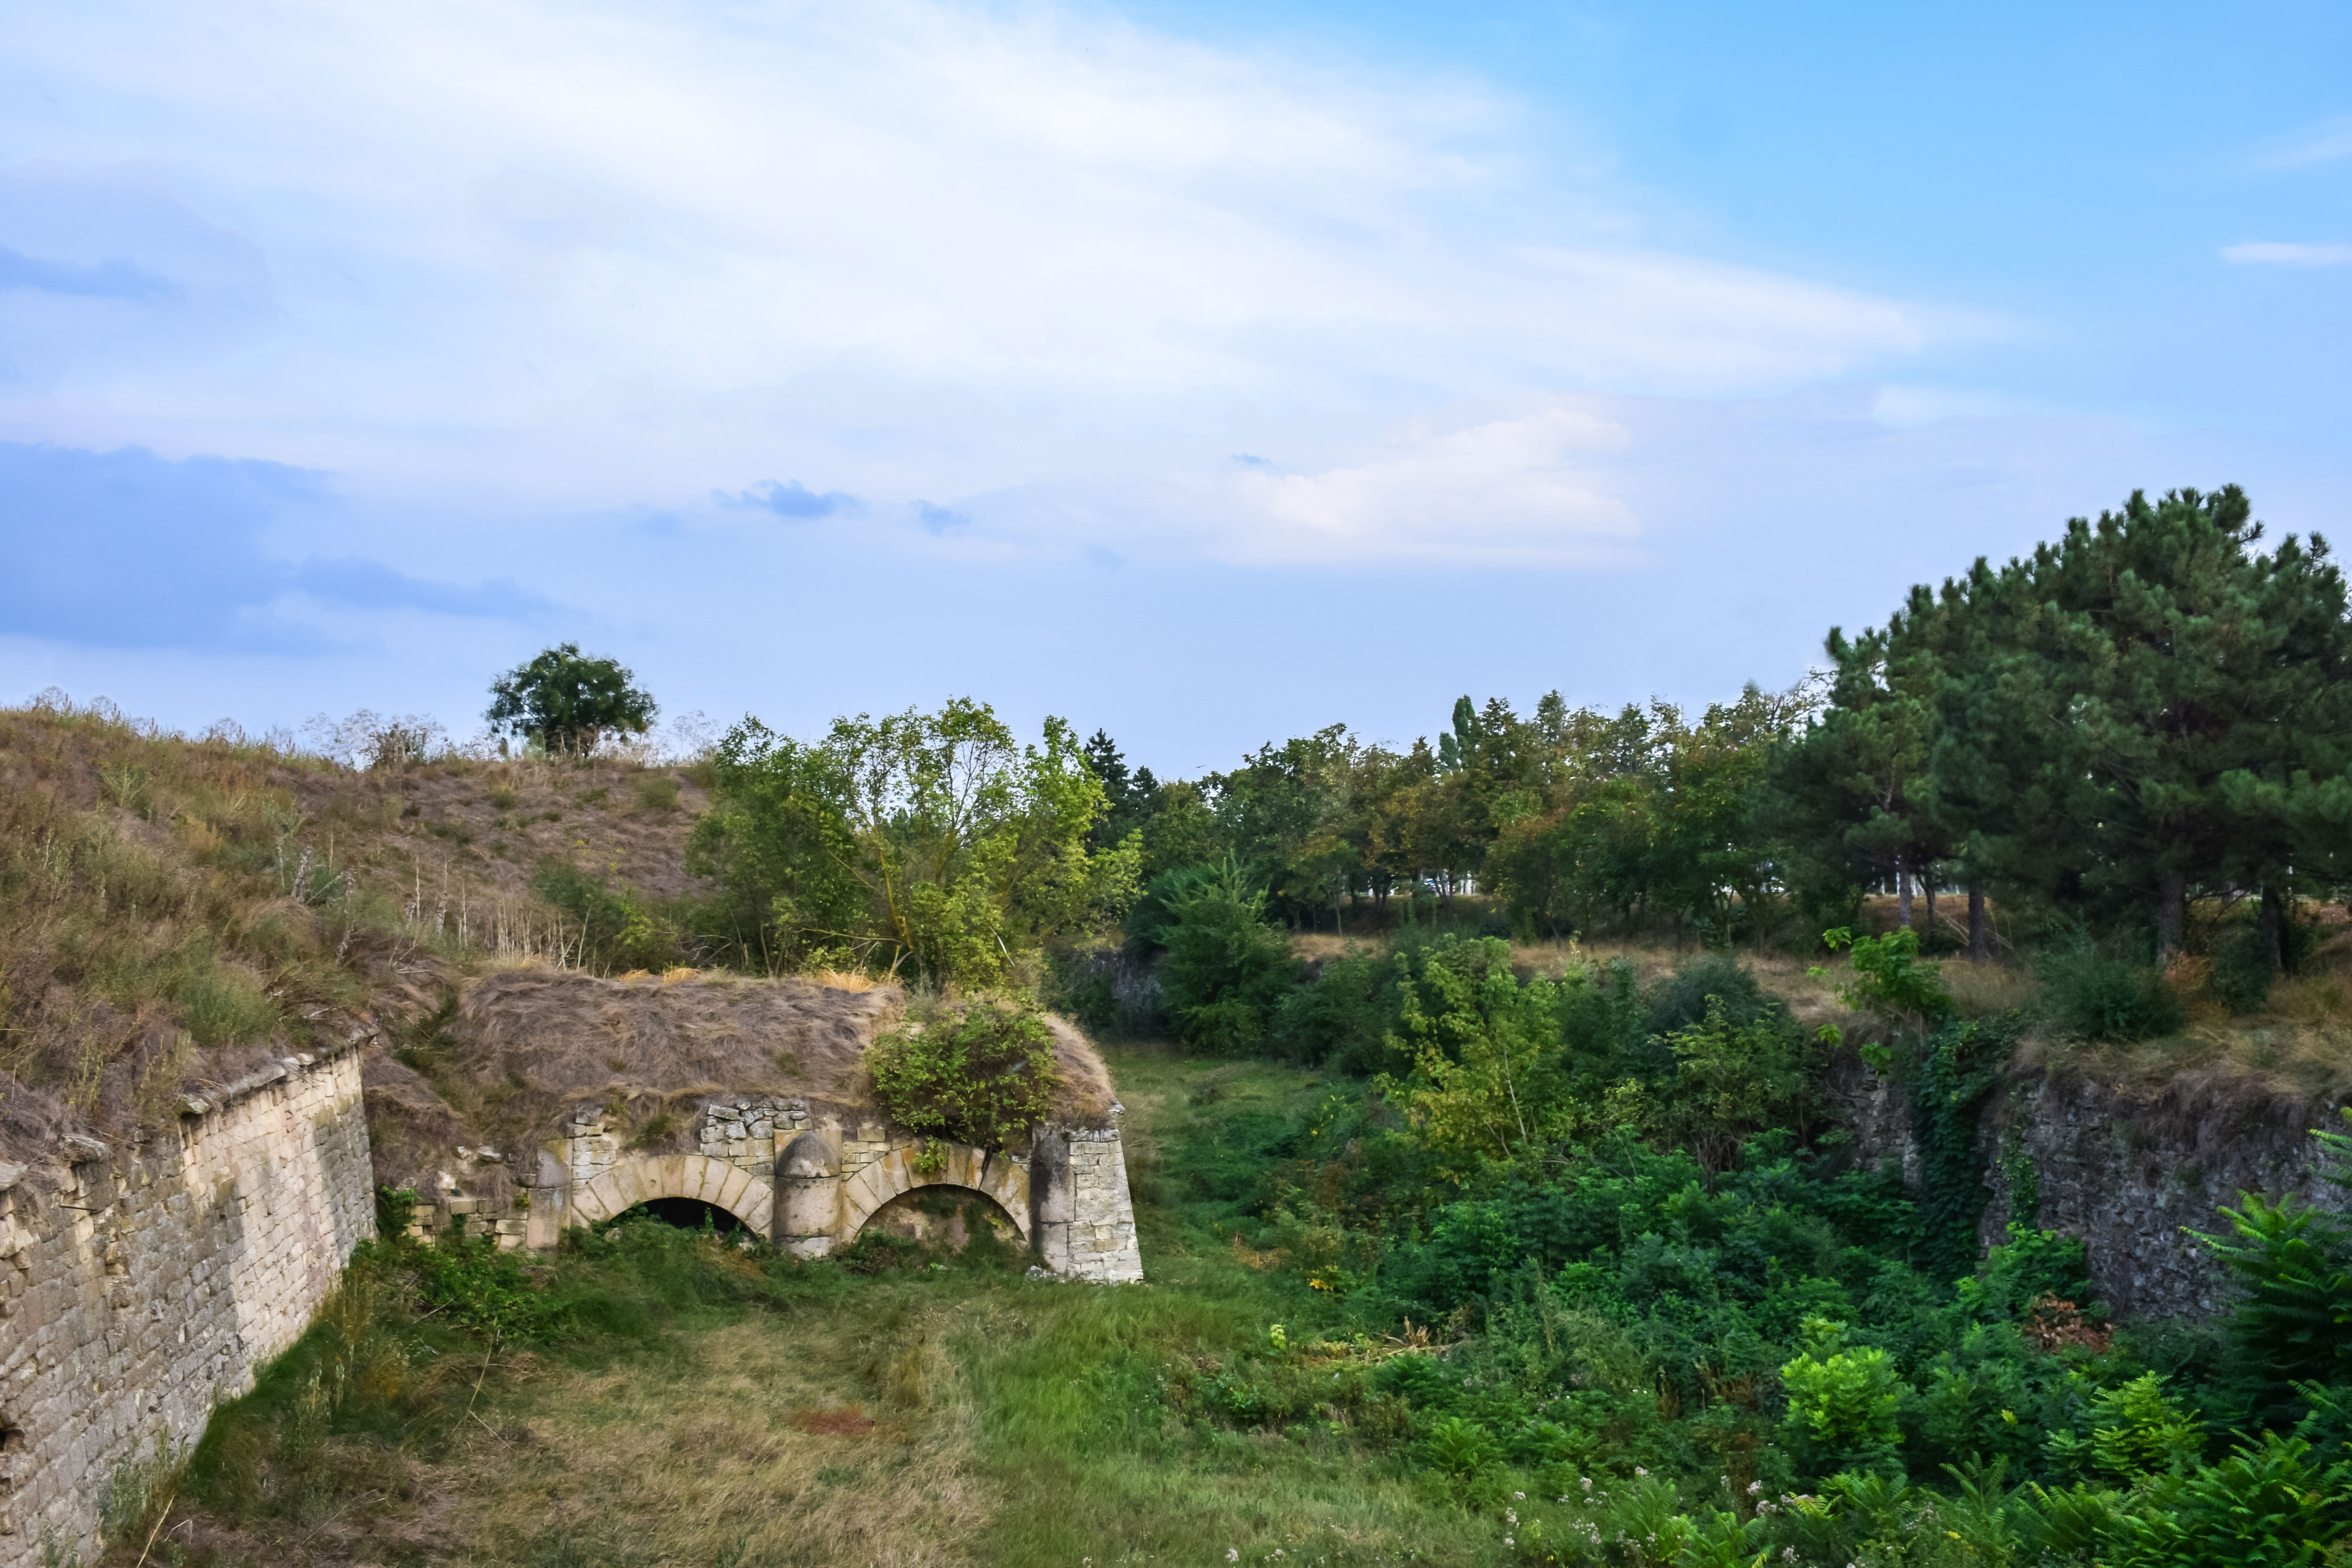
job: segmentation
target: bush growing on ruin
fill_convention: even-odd
[[[1008,1002],[982,1000],[929,1022],[912,1022],[874,1042],[866,1056],[878,1103],[892,1121],[909,1131],[988,1148],[1002,1148],[1024,1136],[1047,1114],[1059,1077],[1055,1068],[1052,1035],[1038,1016]]]

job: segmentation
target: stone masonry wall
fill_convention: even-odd
[[[2003,1239],[2011,1218],[2081,1238],[2101,1300],[2118,1316],[2206,1318],[2229,1308],[2230,1283],[2189,1230],[2227,1235],[2229,1223],[2218,1211],[2248,1190],[2339,1208],[2345,1196],[2315,1177],[2313,1127],[2343,1125],[2333,1110],[2240,1080],[2189,1075],[2154,1095],[2136,1096],[2088,1081],[2036,1075],[2011,1082],[1989,1096],[1980,1114],[1979,1137],[1989,1198],[1979,1238],[1988,1247]],[[1919,1177],[1903,1089],[1850,1070],[1841,1087],[1859,1153],[1867,1160],[1898,1157],[1909,1185]],[[2033,1212],[2021,1212],[2030,1190]]]
[[[361,1036],[322,1058],[294,1055],[214,1095],[183,1101],[176,1129],[124,1149],[73,1139],[49,1171],[0,1164],[0,1568],[31,1568],[43,1561],[45,1539],[89,1562],[96,1557],[99,1504],[120,1469],[198,1439],[215,1404],[250,1390],[258,1369],[302,1334],[358,1241],[373,1234],[373,1179],[361,1085]]]
[[[1066,1242],[1066,1265],[1055,1270],[1075,1279],[1101,1282],[1135,1281],[1143,1276],[1119,1131],[1112,1129],[1073,1131],[1067,1135],[1073,1205]]]
[[[1031,1238],[1045,1267],[1067,1278],[1102,1282],[1140,1280],[1142,1272],[1118,1130],[1109,1129],[1042,1130],[1036,1147],[1051,1153],[1011,1154],[1017,1186],[1034,1186],[1037,1212],[1016,1216],[1034,1232]],[[878,1162],[917,1150],[926,1140],[892,1133],[886,1126],[796,1098],[716,1098],[704,1104],[697,1134],[697,1152],[769,1185],[775,1182],[777,1155],[800,1134],[814,1131],[823,1138],[832,1154],[831,1191],[843,1189]],[[527,1207],[529,1246],[553,1246],[565,1221],[570,1197],[629,1157],[600,1109],[591,1104],[575,1111],[533,1166],[520,1196]],[[516,1220],[470,1213],[442,1218],[421,1213],[420,1230],[465,1222],[499,1235],[502,1245],[523,1245],[525,1226]],[[847,1236],[797,1237],[780,1233],[772,1239],[807,1256],[821,1256]],[[439,1209],[465,1200],[443,1200]]]

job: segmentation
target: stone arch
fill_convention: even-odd
[[[572,1208],[577,1223],[592,1223],[613,1218],[636,1205],[658,1198],[688,1198],[702,1201],[732,1215],[755,1235],[764,1238],[773,1234],[774,1195],[770,1183],[722,1162],[698,1153],[623,1159],[572,1194]]]
[[[957,1143],[943,1143],[944,1162],[940,1170],[927,1173],[915,1170],[919,1148],[895,1149],[863,1168],[843,1184],[838,1237],[845,1247],[853,1242],[874,1213],[892,1199],[924,1186],[966,1187],[995,1203],[1012,1222],[1024,1243],[1033,1244],[1027,1172],[1005,1153]]]
[[[973,1187],[937,1181],[919,1185],[877,1207],[865,1220],[859,1234],[886,1229],[919,1241],[938,1244],[951,1251],[960,1250],[990,1231],[1000,1242],[1027,1252],[1027,1244],[1014,1218],[996,1198]]]

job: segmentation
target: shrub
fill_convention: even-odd
[[[1782,1020],[1788,1016],[1787,1004],[1766,994],[1749,968],[1729,954],[1716,952],[1701,956],[1658,981],[1649,995],[1645,1031],[1650,1036],[1669,1036],[1706,1021],[1711,1008],[1719,1008],[1728,1025],[1740,1028],[1767,1019]]]
[[[2160,1379],[2151,1372],[2094,1395],[2084,1423],[2090,1429],[2088,1437],[2054,1432],[2048,1442],[2053,1457],[2070,1468],[2086,1468],[2127,1483],[2155,1475],[2177,1473],[2190,1467],[2204,1448],[2204,1432],[2191,1413],[2184,1413],[2163,1394]]]
[[[583,962],[601,971],[663,970],[676,962],[679,953],[676,931],[626,887],[610,888],[603,879],[553,860],[541,867],[532,884],[539,896],[580,924]]]
[[[1987,1321],[2021,1321],[2037,1301],[2051,1298],[2072,1303],[2095,1316],[2102,1313],[2095,1299],[2095,1287],[2087,1274],[2085,1244],[2079,1238],[2047,1230],[2038,1230],[2012,1220],[2007,1227],[2007,1242],[1991,1247],[1975,1275],[1958,1281],[1958,1302],[1963,1310]]]
[[[1484,1426],[1460,1416],[1450,1416],[1437,1421],[1432,1427],[1425,1449],[1429,1464],[1443,1476],[1457,1496],[1467,1494],[1488,1470],[1500,1462],[1503,1457],[1500,1447]]]
[[[1055,1069],[1052,1035],[1038,1016],[1010,1004],[985,999],[930,1023],[912,1022],[876,1041],[866,1056],[879,1103],[892,1121],[910,1131],[989,1148],[1001,1148],[1021,1137],[1047,1114],[1059,1077]]]
[[[2240,920],[2230,924],[2218,936],[2211,950],[2211,989],[2235,1015],[2257,1011],[2267,1000],[2276,975],[2272,967],[2270,952],[2256,924]]]
[[[1255,1052],[1265,1041],[1270,1014],[1295,982],[1299,968],[1285,934],[1264,922],[1264,894],[1248,889],[1230,859],[1212,879],[1171,905],[1171,922],[1162,929],[1169,953],[1160,980],[1181,1036],[1191,1044],[1231,1055]]]
[[[1676,1063],[1675,1091],[1666,1121],[1711,1176],[1737,1164],[1745,1140],[1766,1128],[1789,1127],[1801,1139],[1809,1129],[1808,1104],[1814,1054],[1811,1042],[1781,1013],[1763,1008],[1744,1020],[1736,1017],[1721,996],[1707,995],[1704,1018],[1666,1037]]]
[[[1176,923],[1176,907],[1213,884],[1220,868],[1205,863],[1172,867],[1150,878],[1124,918],[1123,925],[1129,948],[1141,957],[1165,949],[1168,933]]]
[[[1804,1321],[1807,1348],[1780,1370],[1789,1401],[1784,1424],[1793,1447],[1813,1475],[1824,1475],[1845,1470],[1897,1470],[1900,1465],[1895,1451],[1903,1439],[1897,1420],[1905,1392],[1888,1352],[1874,1348],[1844,1349],[1846,1325],[1815,1318]]]
[[[2237,1240],[2233,1244],[2200,1233],[2200,1237],[2237,1278],[2246,1291],[2229,1325],[2244,1363],[2273,1398],[2284,1395],[2297,1380],[2339,1380],[2352,1361],[2352,1243],[2340,1218],[2300,1203],[2290,1194],[2275,1204],[2252,1193],[2242,1194],[2241,1207],[2221,1211],[2231,1220]]]
[[[2173,1033],[2184,1026],[2187,1017],[2177,994],[2163,974],[2152,968],[2084,946],[2047,957],[2043,964],[2046,1003],[2052,1021],[2066,1035],[2087,1042],[2126,1044]]]
[[[1380,1001],[1389,979],[1389,966],[1372,955],[1353,952],[1327,963],[1315,981],[1285,994],[1275,1006],[1269,1034],[1276,1053],[1285,1059],[1308,1065],[1328,1062],[1336,1068],[1368,1074],[1390,1066],[1378,1046],[1386,1031]]]
[[[2307,1442],[2269,1432],[2223,1462],[2157,1483],[2120,1519],[2105,1561],[2137,1568],[2236,1568],[2242,1564],[2318,1564],[2340,1561],[2340,1540],[2352,1521],[2346,1493],[2352,1466],[2315,1464]]]
[[[679,809],[681,794],[679,780],[666,773],[652,773],[641,777],[636,783],[635,792],[638,806],[646,811],[673,812]]]

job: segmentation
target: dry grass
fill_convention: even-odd
[[[344,1496],[330,1507],[233,1523],[189,1505],[173,1511],[168,1535],[209,1568],[238,1563],[307,1568],[432,1562],[457,1568],[550,1568],[877,1564],[952,1568],[982,1561],[975,1546],[995,1514],[995,1489],[975,1476],[976,1411],[961,1370],[942,1350],[947,1306],[842,1301],[786,1320],[758,1313],[721,1326],[695,1326],[646,1351],[578,1361],[510,1354],[436,1363],[425,1376],[465,1389],[478,1366],[490,1373],[449,1440],[431,1452],[343,1440]],[[134,1539],[104,1558],[106,1568],[134,1568]],[[879,1419],[860,1402],[880,1394]]]
[[[577,972],[519,969],[494,973],[465,988],[444,1056],[432,1068],[435,1084],[499,1147],[525,1147],[551,1134],[565,1107],[596,1100],[634,1125],[718,1093],[804,1097],[845,1110],[872,1105],[864,1054],[873,1038],[899,1016],[907,998],[894,984],[824,984],[832,976],[761,980],[711,973],[691,979],[602,979]],[[1055,1061],[1064,1080],[1053,1108],[1056,1120],[1082,1125],[1103,1125],[1115,1096],[1099,1057],[1079,1031],[1055,1020]],[[672,1141],[686,1148],[687,1118],[679,1117]]]
[[[641,771],[622,763],[448,763],[356,772],[222,728],[193,740],[127,718],[103,702],[84,709],[52,700],[0,712],[0,1157],[38,1157],[69,1126],[124,1137],[176,1089],[232,1080],[273,1056],[346,1037],[363,1017],[429,1012],[433,992],[466,969],[523,965],[564,951],[566,921],[531,896],[529,879],[542,857],[569,857],[658,894],[686,890],[683,845],[699,794],[680,781],[677,808],[639,805]]]
[[[956,1564],[975,1562],[974,1544],[992,1515],[991,1492],[971,1475],[976,1412],[955,1364],[938,1350],[942,1328],[920,1309],[900,1309],[870,1324],[847,1312],[786,1324],[761,1316],[688,1338],[676,1354],[641,1357],[602,1371],[546,1373],[491,1424],[527,1423],[532,1441],[523,1446],[475,1432],[465,1462],[446,1468],[461,1490],[443,1517],[453,1563],[596,1563],[622,1542],[632,1563]],[[867,1384],[860,1365],[878,1360],[891,1400],[878,1422],[856,1403]]]
[[[2030,969],[2016,963],[1991,963],[1975,966],[1963,960],[1946,962],[1941,968],[1946,984],[1966,1016],[1988,1016],[2018,1010],[2031,1010],[2039,1003],[2042,988],[2039,981]]]

